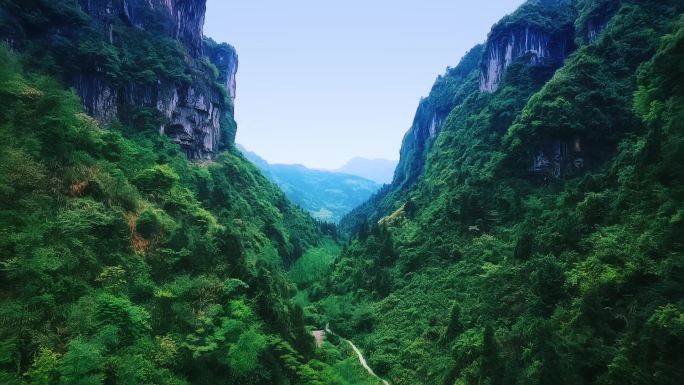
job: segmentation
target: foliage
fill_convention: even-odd
[[[344,340],[332,335],[317,348],[308,329],[330,327],[359,344],[376,372],[398,384],[679,384],[684,377],[684,291],[681,235],[684,231],[683,111],[684,7],[680,1],[592,1],[532,0],[494,27],[493,35],[526,25],[558,33],[557,27],[575,21],[577,48],[556,73],[518,61],[510,65],[496,93],[478,91],[480,45],[436,82],[431,96],[420,103],[445,114],[442,131],[421,150],[401,156],[426,156],[406,169],[410,182],[385,187],[349,217],[354,237],[340,247],[334,225],[317,223],[293,204],[232,146],[235,121],[222,121],[226,151],[208,164],[189,163],[176,145],[155,133],[159,117],[149,108],[130,109],[141,131],[117,123],[107,131],[82,112],[78,98],[59,82],[82,71],[97,71],[118,86],[128,82],[153,83],[158,77],[183,85],[217,81],[216,68],[203,61],[195,67],[178,44],[116,23],[115,42],[101,40],[86,29],[45,39],[55,19],[78,27],[89,22],[75,0],[16,2],[2,1],[2,33],[28,38],[21,57],[0,48],[0,246],[0,383],[17,384],[374,384]],[[557,176],[539,175],[530,164],[535,153],[551,143],[571,143],[577,139],[586,166],[567,167]],[[590,24],[607,22],[598,39],[586,39]]]
[[[495,26],[493,34],[521,25],[550,26],[576,21],[578,47],[550,80],[535,67],[512,63],[496,93],[480,93],[476,79],[464,86],[467,91],[462,103],[453,108],[428,154],[424,170],[412,188],[388,187],[341,226],[346,231],[355,222],[354,238],[337,259],[330,276],[318,283],[329,293],[308,306],[310,313],[330,323],[365,348],[371,366],[397,383],[426,384],[634,384],[645,383],[670,384],[682,382],[681,302],[683,297],[682,264],[682,221],[682,110],[682,3],[677,1],[574,1],[572,12],[538,20],[536,7],[569,2],[531,1]],[[569,143],[578,138],[585,167],[564,168],[558,177],[539,175],[531,166],[533,156],[550,143]],[[600,36],[591,42],[586,37],[588,23],[607,22]],[[353,323],[353,315],[363,312],[371,327]],[[405,215],[408,202],[415,214]]]
[[[293,262],[303,250],[315,245],[319,235],[316,222],[285,199],[284,195],[238,153],[226,152],[210,165],[189,163],[177,146],[157,134],[136,132],[120,127],[104,130],[82,112],[77,98],[56,81],[44,75],[25,74],[16,56],[3,47],[0,51],[0,133],[5,139],[0,146],[0,256],[0,377],[3,383],[54,384],[173,384],[248,381],[252,383],[292,383],[299,375],[285,371],[286,366],[305,367],[310,358],[298,354],[288,365],[277,356],[275,339],[303,348],[313,343],[295,306],[290,302],[291,290],[284,273],[285,261]]]

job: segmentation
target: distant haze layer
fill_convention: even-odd
[[[349,173],[313,169],[297,164],[270,164],[258,155],[238,144],[237,146],[244,156],[259,168],[265,176],[278,185],[289,198],[298,205],[309,212],[313,217],[322,221],[336,223],[342,219],[350,211],[365,201],[380,188],[381,184],[367,178]]]

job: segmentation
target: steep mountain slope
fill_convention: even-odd
[[[302,309],[290,301],[295,288],[288,282],[283,269],[322,238],[314,219],[293,204],[233,147],[235,124],[232,113],[237,58],[232,47],[202,38],[205,2],[200,0],[98,0],[2,1],[0,10],[0,62],[0,248],[0,384],[28,384],[278,384],[373,384],[350,349],[329,344],[317,351],[304,323]]]
[[[428,97],[421,100],[411,127],[404,137],[400,152],[400,159],[391,185],[365,204],[359,207],[341,221],[340,227],[347,232],[354,231],[367,220],[376,221],[398,208],[392,203],[405,200],[408,192],[423,173],[429,151],[441,131],[447,117],[454,108],[460,106],[473,92],[473,84],[478,84],[480,92],[489,93],[497,89],[508,67],[515,63],[519,66],[524,63],[535,70],[530,72],[529,92],[538,87],[548,80],[574,46],[573,11],[568,0],[528,1],[515,13],[506,17],[493,27],[485,45],[477,45],[467,52],[456,67],[448,69],[446,73],[438,77]],[[506,116],[502,124],[511,118]],[[504,114],[514,114],[513,110]]]
[[[333,171],[360,176],[380,184],[388,184],[392,181],[398,162],[394,160],[382,159],[368,159],[359,157],[355,157],[350,160],[343,166]]]
[[[233,109],[231,97],[235,97],[235,74],[237,70],[237,55],[232,47],[204,39],[202,34],[207,0],[92,0],[24,1],[4,0],[0,9],[0,37],[13,48],[31,53],[33,61],[26,67],[34,72],[43,70],[56,75],[73,87],[81,98],[86,112],[101,123],[107,124],[117,120],[136,128],[154,129],[172,137],[190,158],[210,159],[220,150],[225,149],[233,142],[236,128],[231,118]]]
[[[395,182],[341,222],[356,235],[315,294],[310,316],[322,319],[364,348],[372,368],[396,384],[675,384],[684,380],[684,336],[681,331],[684,303],[682,217],[684,170],[681,166],[684,105],[681,60],[684,53],[684,1],[544,1],[530,1],[495,25],[484,46],[471,50],[460,65],[438,80],[430,96],[421,103],[414,126],[406,136]]]
[[[238,146],[245,157],[258,167],[267,177],[281,188],[288,198],[306,210],[315,218],[322,221],[336,223],[346,214],[354,208],[364,202],[380,188],[379,184],[364,178],[344,173],[311,169],[301,165],[270,164],[256,154]]]
[[[354,351],[333,335],[317,350],[304,324],[327,325],[359,346],[374,372],[396,384],[680,384],[684,379],[684,244],[684,167],[684,88],[684,3],[678,0],[532,0],[494,27],[486,43],[471,50],[458,67],[439,79],[419,109],[405,141],[395,180],[342,222],[356,237],[336,256],[338,245],[330,241],[318,245],[322,231],[234,148],[232,107],[237,59],[232,48],[202,38],[203,0],[0,0],[0,36],[11,49],[0,47],[0,307],[0,384],[380,384],[360,367]]]
[[[43,77],[32,79],[20,76],[13,58],[3,49],[0,80],[0,98],[4,106],[0,118],[0,131],[5,139],[0,147],[1,234],[0,335],[0,381],[4,384],[42,383],[81,384],[119,383],[211,383],[228,378],[250,378],[257,383],[268,383],[286,367],[278,358],[292,346],[310,352],[312,343],[288,298],[289,285],[282,277],[282,259],[295,259],[299,250],[315,243],[318,236],[311,218],[294,206],[238,154],[225,152],[207,167],[189,163],[178,147],[156,134],[128,134],[117,129],[103,130],[80,109],[76,98],[51,79]]]

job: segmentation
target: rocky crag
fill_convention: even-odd
[[[409,187],[421,175],[426,159],[427,150],[438,135],[444,122],[451,111],[461,103],[471,90],[473,83],[473,77],[477,78],[480,93],[492,93],[497,91],[506,74],[506,70],[514,63],[524,64],[542,76],[544,80],[548,79],[574,49],[574,12],[567,1],[545,0],[547,1],[531,1],[525,4],[515,13],[504,18],[493,27],[484,45],[479,45],[470,50],[463,58],[457,67],[448,69],[446,74],[438,78],[429,96],[421,101],[411,128],[407,133],[402,144],[400,164],[396,172],[393,185]],[[529,14],[540,15],[555,22],[543,25],[534,21],[539,19]],[[593,37],[600,32],[600,25],[606,26],[603,20],[587,33]]]
[[[23,16],[21,10],[12,11],[12,3],[8,7],[10,17],[5,16],[7,23],[0,31],[2,39],[18,50],[31,49],[38,40],[51,48],[44,54],[63,68],[63,75],[81,98],[86,112],[102,123],[109,124],[118,120],[134,127],[153,127],[180,144],[190,159],[211,159],[219,151],[233,144],[235,132],[232,101],[235,96],[235,78],[238,62],[236,51],[229,45],[216,43],[203,37],[203,27],[207,0],[78,0],[69,6],[42,6],[38,17]],[[133,48],[149,52],[146,61],[128,53]],[[78,54],[66,59],[58,50],[66,45]]]
[[[455,68],[448,68],[446,73],[438,77],[429,95],[420,102],[412,125],[405,135],[400,152],[400,160],[391,186],[382,190],[370,201],[351,213],[341,224],[343,229],[349,230],[365,220],[374,221],[397,209],[388,202],[401,201],[411,188],[422,176],[430,149],[437,140],[442,129],[450,114],[468,98],[477,97],[483,100],[497,93],[506,82],[511,66],[522,66],[535,81],[535,87],[541,88],[563,64],[565,60],[577,47],[577,42],[593,42],[597,40],[614,12],[614,6],[596,6],[589,12],[584,9],[581,13],[586,19],[578,20],[578,9],[567,0],[529,0],[514,13],[505,17],[493,26],[485,42],[471,49]],[[526,171],[545,180],[562,177],[564,172],[573,172],[584,169],[587,161],[583,152],[584,144],[580,137],[565,138],[549,137],[531,151]]]

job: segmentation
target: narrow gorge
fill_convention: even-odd
[[[0,0],[0,255],[0,383],[10,385],[188,385],[192,384],[319,385],[544,385],[681,384],[684,380],[684,167],[684,1],[678,0],[528,0],[492,26],[487,35],[437,78],[406,127],[397,163],[356,158],[335,172],[269,162],[237,145],[238,53],[233,46],[205,36],[205,19],[212,11],[206,0]],[[278,29],[268,32],[289,39],[328,38],[317,21],[344,17],[324,8],[292,3],[290,11],[313,15],[302,36]],[[342,28],[351,48],[363,34],[380,33],[382,20],[372,21],[375,28],[353,35],[351,22],[327,23],[326,28]],[[313,68],[309,76],[330,86],[346,79],[334,68]],[[269,13],[265,4],[251,4],[266,24],[294,16],[285,12]],[[278,103],[309,112],[311,102],[294,93]],[[345,99],[320,129],[344,114],[358,114]],[[367,87],[395,87],[402,82],[388,75]],[[287,53],[295,56],[304,46],[288,40]],[[386,10],[405,12],[413,8],[393,3]],[[236,1],[235,12],[253,9]],[[288,59],[280,50],[268,57]],[[255,63],[242,57],[241,69]],[[425,21],[415,20],[416,35]],[[450,44],[440,49],[457,55]],[[225,14],[226,24],[239,16]]]

